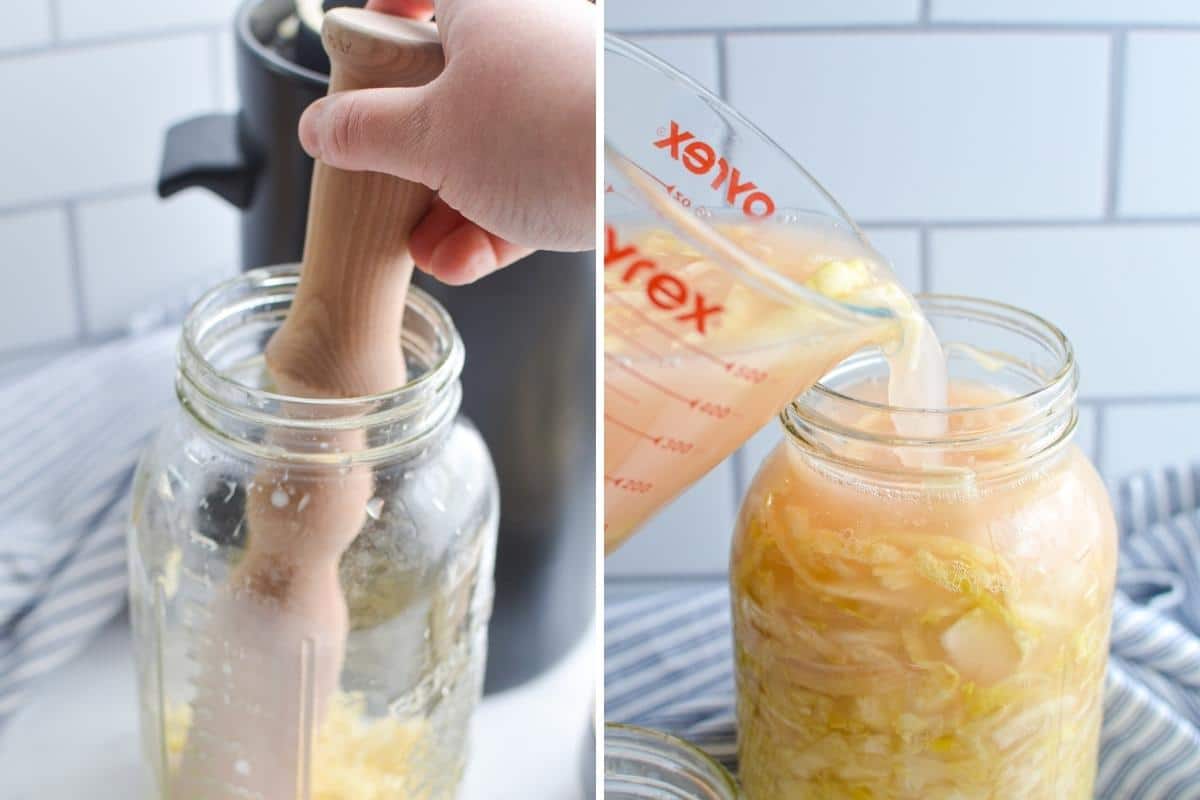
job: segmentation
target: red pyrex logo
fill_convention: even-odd
[[[681,129],[678,122],[671,120],[670,131],[664,138],[652,142],[655,147],[667,150],[672,158],[681,162],[687,170],[697,175],[704,175],[716,167],[717,173],[710,185],[712,189],[718,189],[726,182],[724,197],[726,203],[735,208],[739,206],[745,215],[755,217],[766,217],[771,215],[776,209],[774,200],[751,181],[742,182],[742,175],[736,167],[732,167],[724,157],[719,157],[712,146],[696,138],[694,133]]]
[[[606,269],[626,259],[631,259],[620,276],[622,283],[631,284],[638,278],[645,278],[644,291],[649,302],[656,307],[668,311],[682,310],[691,302],[691,309],[677,315],[673,318],[680,322],[693,324],[698,332],[703,335],[707,333],[707,319],[720,313],[724,307],[719,305],[707,305],[703,294],[694,290],[678,277],[661,271],[656,262],[642,255],[634,244],[619,245],[615,228],[609,224],[606,228],[606,241],[604,261]]]

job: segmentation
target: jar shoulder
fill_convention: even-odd
[[[228,445],[185,413],[177,410],[159,428],[145,446],[137,464],[135,492],[146,492],[155,478],[166,475],[181,479],[223,474],[236,477],[272,468],[300,473],[310,472],[336,474],[336,465],[301,459],[266,459]],[[407,453],[398,458],[370,462],[370,468],[378,475],[402,474],[412,478],[426,471],[438,471],[465,481],[454,490],[460,495],[493,492],[496,484],[495,466],[487,445],[475,425],[467,417],[459,416],[443,435],[421,450]]]
[[[913,481],[904,486],[886,485],[869,477],[830,469],[784,439],[769,454],[758,468],[742,501],[734,540],[753,534],[754,522],[770,519],[778,529],[795,534],[811,530],[851,531],[858,535],[945,535],[988,547],[1003,546],[1025,551],[1036,538],[1040,550],[1093,543],[1099,550],[1116,551],[1117,529],[1107,488],[1089,459],[1073,444],[1043,467],[1001,482],[963,481],[959,487],[941,480]]]
[[[335,463],[262,459],[227,443],[181,410],[167,419],[145,447],[136,470],[132,494],[131,526],[137,548],[148,555],[177,546],[188,548],[210,542],[214,548],[240,547],[246,535],[247,492],[271,481],[301,504],[305,487],[319,491],[346,481],[359,467]],[[367,528],[392,530],[392,537],[447,542],[458,532],[477,531],[485,534],[497,525],[499,493],[493,461],[481,435],[470,421],[461,416],[423,450],[395,459],[370,463],[371,490],[367,506]]]

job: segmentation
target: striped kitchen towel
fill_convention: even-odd
[[[1121,560],[1115,604],[1097,793],[1102,800],[1200,800],[1200,464],[1135,475],[1112,488],[1122,532]],[[736,772],[733,666],[728,592],[723,585],[662,591],[608,604],[605,615],[605,719],[668,731],[695,743]]]
[[[141,448],[172,404],[173,357],[178,328],[163,328],[72,352],[25,376],[0,385],[0,727],[21,705],[32,684],[79,653],[123,607],[126,595],[125,537],[130,480]]]

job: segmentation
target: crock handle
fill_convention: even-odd
[[[207,188],[239,209],[247,209],[251,202],[259,166],[242,145],[238,129],[238,119],[236,113],[216,113],[194,117],[175,124],[167,131],[157,189],[159,196],[165,198],[193,185]]]

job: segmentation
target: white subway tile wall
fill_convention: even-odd
[[[930,239],[931,291],[973,295],[1009,302],[1035,312],[1058,324],[1075,345],[1081,369],[1081,396],[1090,399],[1148,398],[1194,394],[1200,398],[1200,369],[1185,368],[1186,360],[1196,365],[1199,346],[1196,335],[1197,300],[1200,296],[1200,226],[1130,225],[933,230]],[[1196,454],[1200,459],[1200,435]]]
[[[7,353],[24,348],[56,344],[76,337],[79,327],[67,233],[67,214],[63,209],[53,208],[28,212],[0,215],[0,264],[7,279],[0,301],[0,359]]]
[[[120,187],[152,185],[158,168],[163,133],[169,124],[213,107],[216,97],[208,36],[191,34],[137,42],[112,42],[94,46],[47,50],[33,55],[0,57],[0,86],[5,87],[5,105],[21,111],[20,124],[5,124],[0,158],[0,208],[49,203]]]
[[[1097,217],[1102,212],[1105,194],[1106,107],[1109,41],[1103,35],[891,34],[830,33],[789,35],[740,34],[727,37],[729,100],[798,158],[858,220]]]
[[[905,23],[917,21],[920,11],[920,0],[765,0],[746,0],[736,3],[702,0],[609,0],[605,7],[606,25],[609,30],[624,32],[652,30],[730,29],[880,23]]]
[[[899,280],[906,286],[916,289],[921,286],[922,264],[921,250],[922,250],[920,229],[912,228],[879,228],[867,225],[865,230],[875,248],[889,260]]]
[[[236,213],[227,205],[197,188],[162,202],[153,193],[167,127],[197,114],[236,107],[230,30],[239,0],[116,0],[104,4],[86,0],[22,0],[20,12],[10,13],[0,31],[0,79],[6,107],[21,112],[5,120],[0,153],[0,272],[6,283],[0,295],[0,381],[21,373],[61,350],[87,341],[100,341],[127,327],[134,315],[166,302],[180,303],[183,294],[214,283],[237,270]]]
[[[84,203],[77,210],[85,318],[88,333],[102,335],[120,332],[139,311],[165,301],[176,308],[220,278],[235,274],[237,262],[237,210],[212,195],[189,191],[165,203],[149,192],[139,192],[131,196]]]
[[[636,43],[694,79],[703,86],[713,92],[720,93],[718,53],[716,37],[703,35],[697,36],[670,36],[639,36],[631,37]],[[612,98],[618,102],[621,98]]]
[[[737,506],[735,463],[729,460],[719,465],[644,526],[635,537],[605,561],[605,572],[610,575],[635,575],[641,577],[679,575],[707,575],[722,571],[728,559],[732,528],[725,522],[733,519]]]
[[[0,54],[10,50],[35,48],[47,45],[53,38],[51,11],[48,0],[27,0],[23,3],[21,12],[6,14],[5,22],[0,27]]]
[[[62,37],[66,41],[84,40],[130,34],[142,34],[187,28],[206,28],[229,25],[241,0],[125,0],[107,3],[90,0],[53,0],[57,5]]]
[[[236,110],[238,102],[238,95],[235,53],[235,38],[232,30],[214,34],[214,46],[216,50],[216,60],[218,91],[218,105],[223,110]]]
[[[1119,210],[1123,215],[1148,217],[1200,212],[1200,106],[1181,95],[1180,81],[1195,81],[1200,75],[1200,33],[1154,32],[1129,34],[1125,54],[1124,114],[1126,121],[1121,140]]]
[[[932,0],[932,19],[937,22],[962,22],[985,23],[1005,22],[1022,23],[1200,23],[1200,5],[1193,0]]]
[[[1031,307],[1063,327],[1076,344],[1084,380],[1077,442],[1109,477],[1169,461],[1200,460],[1200,339],[1193,333],[1200,293],[1200,111],[1190,101],[1200,69],[1200,3],[1190,0],[923,0],[919,2],[827,2],[784,0],[730,3],[607,1],[608,28],[648,46],[713,87],[794,154],[857,217],[913,290],[974,293]],[[773,421],[700,484],[666,509],[606,564],[608,575],[640,582],[671,576],[721,578],[736,505],[763,457],[782,437]]]
[[[1200,402],[1185,402],[1171,405],[1147,404],[1120,406],[1107,409],[1105,421],[1106,440],[1101,467],[1110,471],[1128,472],[1173,463],[1188,463],[1197,461],[1196,444],[1197,433],[1200,429]]]

